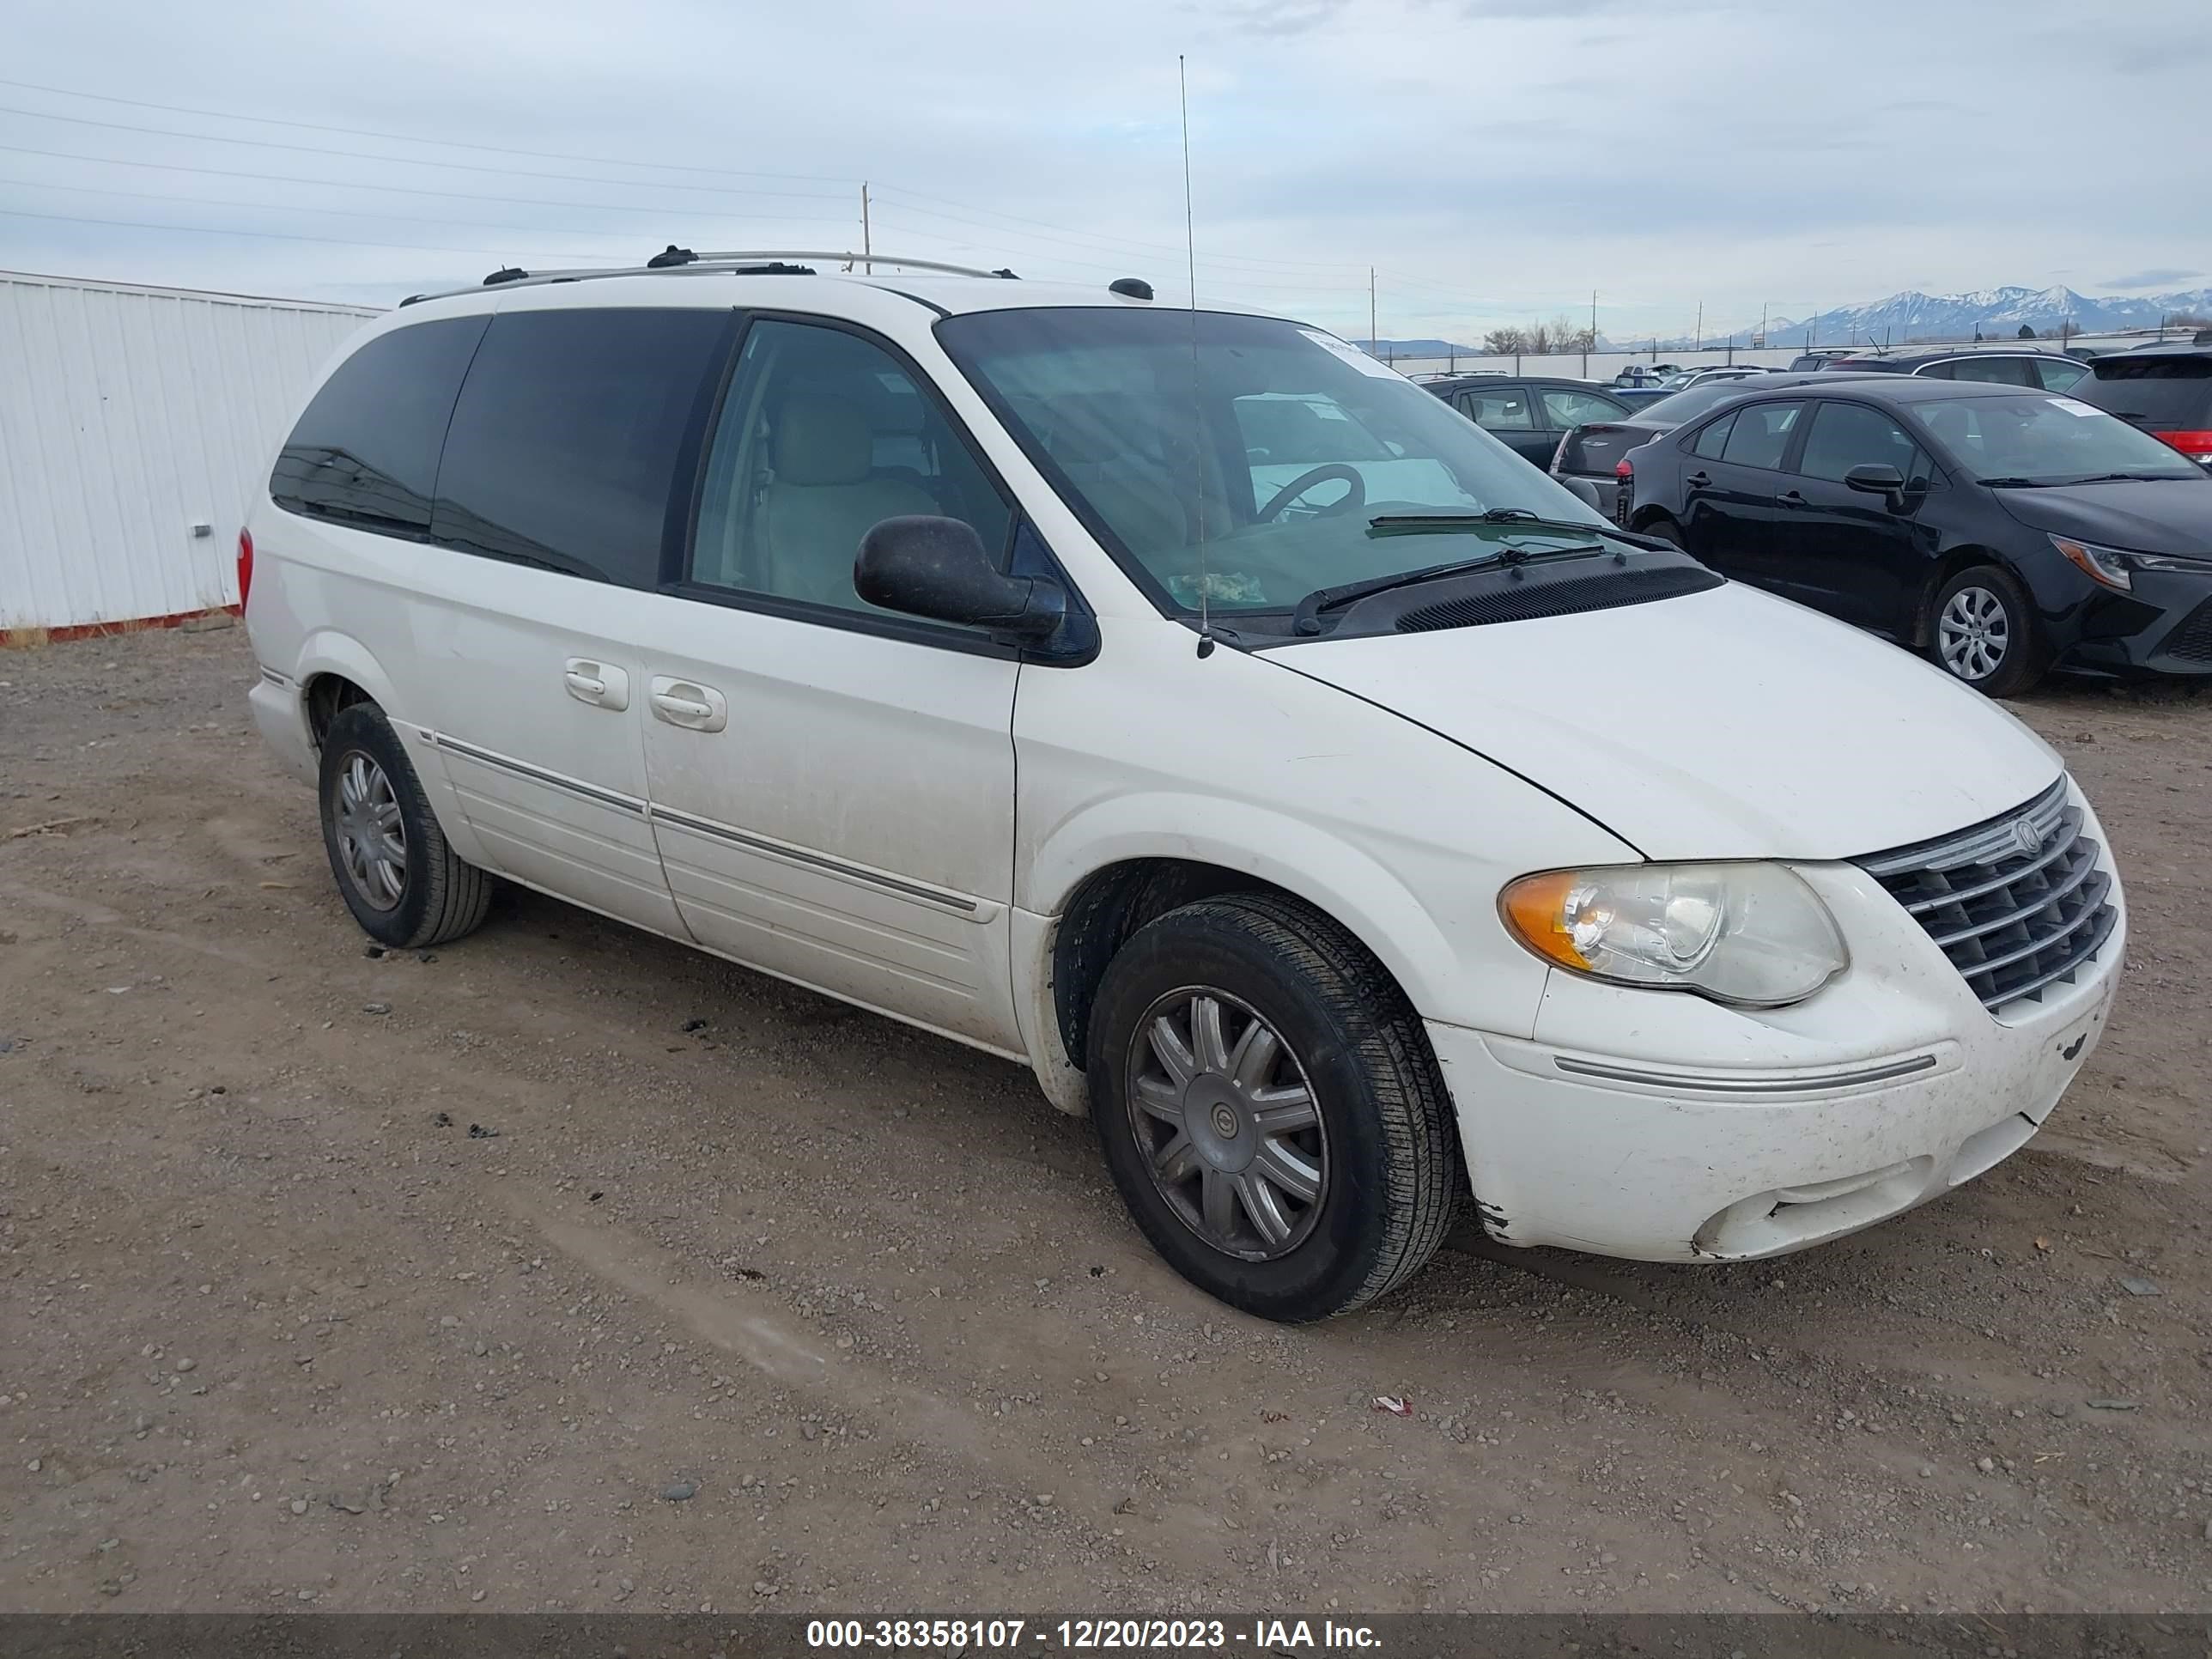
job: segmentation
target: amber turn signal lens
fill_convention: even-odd
[[[1577,949],[1565,927],[1567,897],[1584,877],[1576,871],[1558,871],[1524,877],[1506,886],[1500,897],[1501,910],[1510,927],[1521,940],[1540,954],[1572,969],[1587,970],[1593,965]]]

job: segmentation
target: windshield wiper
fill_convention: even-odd
[[[1391,574],[1352,583],[1316,589],[1301,599],[1292,615],[1292,632],[1309,635],[1320,632],[1320,615],[1380,592],[1455,575],[1493,568],[1508,568],[1558,558],[1580,557],[1607,551],[1601,544],[1594,544],[1531,550],[1509,544],[1481,556]]]
[[[1998,488],[2033,488],[2051,487],[2053,481],[2015,476],[1980,478],[1977,481],[1987,487]]]
[[[1518,525],[1581,535],[1608,534],[1610,527],[1591,523],[1547,519],[1526,508],[1512,507],[1492,507],[1479,513],[1457,513],[1382,514],[1369,519],[1370,535],[1435,533],[1502,525]]]
[[[2156,481],[2185,478],[2192,475],[2179,471],[2118,471],[2063,480],[2066,485],[2118,481]]]

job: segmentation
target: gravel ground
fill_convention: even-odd
[[[2212,701],[2059,685],[2015,707],[2065,751],[2102,811],[2130,882],[2136,933],[2116,1021],[2093,1065],[2033,1147],[1948,1199],[1852,1240],[1765,1266],[1653,1268],[1458,1241],[1405,1294],[1323,1328],[1278,1330],[1206,1302],[1158,1264],[1123,1217],[1085,1124],[1054,1114],[1019,1070],[531,895],[509,896],[479,935],[429,955],[370,956],[331,887],[308,793],[276,775],[244,714],[252,659],[236,630],[161,634],[0,653],[0,1606],[9,1610],[617,1609],[916,1612],[1304,1610],[2201,1609],[2212,1605],[2212,1266],[2206,1232]]]

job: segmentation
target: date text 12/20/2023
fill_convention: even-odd
[[[1376,1649],[1381,1644],[1369,1626],[1298,1619],[1257,1619],[1233,1623],[1219,1620],[1115,1619],[1109,1617],[1053,1620],[1010,1618],[979,1619],[816,1620],[806,1625],[806,1644],[816,1650],[1066,1651],[1221,1650],[1243,1646],[1250,1650],[1286,1652]]]

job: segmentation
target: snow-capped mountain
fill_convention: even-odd
[[[1875,302],[1824,311],[1816,319],[1771,319],[1767,328],[1770,338],[1795,344],[1802,341],[1809,327],[1816,331],[1815,344],[1849,344],[1885,341],[1971,339],[1978,330],[1984,338],[2014,337],[2022,325],[2034,328],[2039,337],[2066,326],[2075,333],[2154,327],[2179,313],[2212,318],[2212,288],[2146,296],[2091,297],[2063,286],[2039,289],[2007,286],[1942,296],[1907,290]]]

